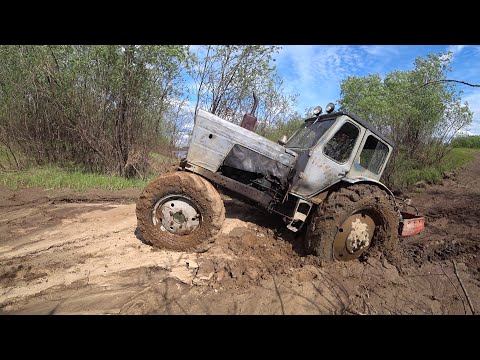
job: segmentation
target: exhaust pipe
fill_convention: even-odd
[[[257,119],[255,115],[256,109],[258,105],[258,99],[254,91],[253,94],[254,102],[250,114],[245,114],[240,124],[240,126],[246,129],[251,131],[255,131],[256,123],[257,123]]]

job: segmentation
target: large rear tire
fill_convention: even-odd
[[[371,246],[377,246],[388,252],[393,249],[398,240],[399,217],[396,208],[394,198],[378,187],[370,184],[356,184],[333,192],[318,208],[312,217],[306,233],[305,244],[307,251],[316,255],[323,261],[346,261],[356,259],[366,252]]]
[[[144,189],[139,198],[136,206],[137,224],[143,235],[144,239],[150,242],[154,247],[182,251],[194,250],[196,251],[203,250],[204,246],[213,241],[220,230],[225,218],[225,211],[223,202],[218,192],[208,181],[197,175],[191,173],[179,171],[162,175],[153,181]]]

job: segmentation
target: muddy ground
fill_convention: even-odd
[[[367,260],[344,263],[320,264],[314,257],[303,254],[302,234],[295,235],[283,229],[280,219],[225,196],[226,220],[220,235],[213,246],[205,253],[186,253],[158,250],[144,243],[136,228],[135,203],[139,191],[131,190],[117,192],[91,191],[84,193],[30,189],[14,191],[0,188],[0,312],[12,314],[472,314],[472,308],[480,310],[480,155],[476,160],[455,176],[451,174],[439,185],[421,185],[408,195],[426,217],[426,230],[419,236],[401,239],[395,260],[391,262],[375,252]],[[470,305],[462,285],[469,297]]]

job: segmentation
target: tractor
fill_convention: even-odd
[[[334,111],[334,104],[329,103],[324,114],[319,106],[290,138],[284,137],[276,143],[254,132],[256,121],[254,111],[245,115],[239,126],[198,108],[187,155],[174,171],[159,176],[142,191],[136,206],[137,222],[145,240],[160,248],[181,251],[198,251],[215,240],[225,219],[224,204],[217,188],[225,189],[236,196],[279,216],[290,231],[297,232],[306,226],[304,237],[306,250],[325,261],[344,261],[357,259],[375,244],[391,250],[401,236],[418,234],[424,228],[424,218],[404,211],[390,189],[379,181],[393,151],[394,143],[379,132],[368,122],[351,113]]]

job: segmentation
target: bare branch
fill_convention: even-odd
[[[450,79],[447,79],[443,80],[435,80],[429,81],[422,85],[420,88],[422,88],[428,85],[433,84],[443,83],[450,82],[458,83],[466,85],[472,87],[480,87],[480,84],[473,84],[463,81]]]

